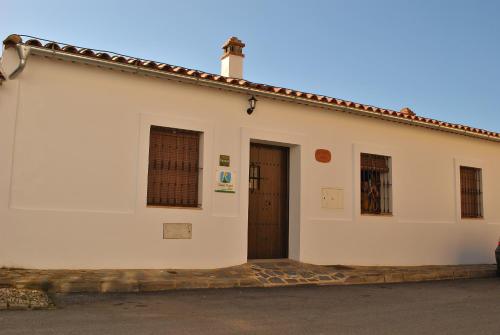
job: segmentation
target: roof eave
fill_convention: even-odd
[[[110,68],[128,72],[188,82],[242,93],[274,98],[279,100],[303,104],[332,110],[341,111],[353,114],[380,119],[452,133],[488,140],[496,142],[500,142],[500,138],[486,134],[482,134],[462,129],[451,128],[438,124],[434,124],[419,120],[410,116],[404,118],[367,110],[362,110],[348,106],[332,105],[331,103],[313,100],[296,96],[291,96],[262,90],[250,87],[243,86],[177,73],[163,71],[138,65],[133,65],[125,63],[119,63],[114,61],[81,55],[58,50],[35,46],[28,46],[31,50],[32,54],[75,62],[75,61],[87,64]]]

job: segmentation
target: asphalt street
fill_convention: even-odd
[[[225,289],[178,291],[148,294],[56,295],[57,308],[53,310],[35,311],[0,311],[0,334],[172,334],[454,334],[500,334],[500,278],[486,279],[383,285],[271,288],[251,289]]]

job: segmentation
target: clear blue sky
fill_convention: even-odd
[[[402,0],[384,1],[273,1],[269,0],[227,1],[124,1],[65,1],[3,0],[0,16],[0,32],[4,37],[11,33],[22,33],[82,46],[103,49],[215,73],[219,72],[220,45],[232,34],[246,42],[245,76],[247,80],[307,91],[397,110],[405,106],[412,108],[417,114],[451,122],[466,124],[500,132],[500,5],[500,1],[490,0],[474,1]]]

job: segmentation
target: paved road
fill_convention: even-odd
[[[57,297],[58,309],[47,311],[12,311],[0,312],[0,334],[177,334],[454,334],[500,334],[500,278],[472,280],[384,285],[312,287],[294,287],[269,289],[234,289],[175,291],[157,294],[75,295]]]

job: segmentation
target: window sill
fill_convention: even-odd
[[[379,214],[365,213],[361,213],[361,216],[374,217],[393,217],[393,214],[391,213],[383,213]]]
[[[204,208],[200,206],[196,207],[178,206],[170,206],[152,205],[148,205],[145,207],[149,208],[153,208],[170,209],[174,209],[197,210],[201,210]]]

